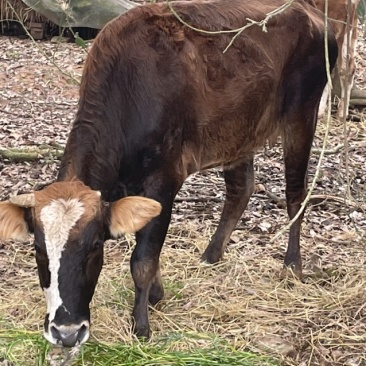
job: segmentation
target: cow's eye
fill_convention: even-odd
[[[92,247],[92,250],[97,250],[101,248],[102,247],[104,242],[101,240],[97,240],[93,243]]]

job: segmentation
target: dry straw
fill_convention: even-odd
[[[323,250],[324,262],[320,256],[313,258],[315,244],[307,235],[303,248],[306,263],[313,267],[305,269],[305,278],[303,282],[290,279],[280,280],[282,261],[277,255],[283,252],[285,243],[267,245],[265,236],[261,235],[249,245],[244,240],[248,233],[241,232],[243,239],[228,248],[224,261],[214,266],[201,264],[199,258],[212,232],[211,226],[187,220],[171,227],[162,255],[162,271],[165,283],[166,297],[151,314],[150,318],[153,331],[153,341],[170,336],[169,351],[178,351],[211,348],[215,339],[229,343],[234,350],[252,351],[282,359],[286,365],[352,365],[348,361],[353,360],[360,365],[366,362],[365,301],[366,278],[364,260],[364,243],[353,243],[351,252],[347,243],[327,247],[317,247],[315,251]],[[133,241],[122,242],[109,241],[106,245],[106,263],[102,272],[92,305],[93,341],[114,344],[119,343],[131,345],[136,341],[131,333],[130,313],[133,301],[133,285],[129,272],[129,262]],[[35,263],[30,245],[7,244],[1,250],[0,324],[2,329],[0,333],[4,337],[4,327],[40,332],[44,314],[45,306],[36,275]],[[330,262],[332,255],[335,260]]]

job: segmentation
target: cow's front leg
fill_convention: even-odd
[[[152,306],[155,306],[159,301],[163,299],[164,295],[164,288],[162,282],[160,270],[159,265],[154,278],[152,281],[152,284],[149,293],[149,301]]]
[[[135,286],[135,301],[132,314],[134,325],[134,333],[139,337],[150,338],[150,329],[148,315],[148,302],[154,305],[163,298],[164,292],[161,280],[159,266],[159,258],[162,246],[164,242],[167,231],[169,225],[174,197],[180,186],[174,184],[174,188],[170,190],[165,189],[164,194],[162,193],[163,189],[159,190],[161,194],[145,194],[149,197],[153,198],[162,204],[162,212],[140,231],[136,233],[136,247],[133,252],[131,259],[131,271]]]
[[[131,258],[131,271],[135,286],[135,300],[132,314],[133,322],[133,332],[140,338],[144,337],[149,338],[150,336],[150,329],[148,315],[148,300],[153,281],[158,270],[159,256],[155,254],[154,257],[150,257],[144,250],[140,251],[141,247],[137,246]]]

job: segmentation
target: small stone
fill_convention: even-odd
[[[280,354],[283,356],[289,356],[295,352],[294,345],[289,342],[280,337],[280,336],[270,334],[262,337],[258,337],[255,342],[257,347],[262,350],[266,351],[270,351],[274,353]]]

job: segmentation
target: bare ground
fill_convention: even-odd
[[[353,109],[352,118],[347,125],[348,140],[351,147],[348,158],[349,173],[347,178],[343,149],[326,155],[321,165],[321,175],[316,183],[314,194],[321,197],[312,200],[306,212],[302,230],[302,249],[305,277],[303,281],[281,280],[280,275],[287,237],[281,236],[272,243],[271,239],[287,222],[286,210],[277,202],[267,197],[269,192],[284,197],[283,168],[280,145],[260,151],[256,159],[258,189],[232,236],[224,260],[216,266],[201,265],[199,258],[216,227],[224,199],[223,179],[217,170],[195,175],[189,178],[179,194],[161,260],[166,292],[165,300],[151,314],[153,337],[177,333],[198,335],[195,341],[176,342],[178,349],[194,346],[205,347],[209,341],[206,335],[210,334],[229,341],[235,348],[275,355],[285,365],[366,365],[366,276],[365,272],[366,194],[366,113]],[[85,52],[73,44],[37,43],[37,48],[28,40],[0,37],[0,147],[17,147],[65,144],[77,103],[77,84],[69,75],[80,79]],[[25,244],[0,242],[0,327],[41,330],[46,305],[39,287],[31,241]],[[131,342],[130,315],[133,298],[133,286],[128,263],[133,246],[133,239],[106,242],[106,261],[92,305],[93,338],[106,342]],[[59,162],[50,156],[36,162],[18,163],[0,158],[0,199],[6,199],[11,195],[36,189],[55,178]],[[333,119],[327,150],[344,143],[343,125]],[[362,42],[357,60],[358,67],[356,84],[365,90],[366,50]],[[320,120],[314,146],[320,148],[323,140],[325,124]],[[319,155],[315,152],[311,159],[309,173],[312,180]],[[351,202],[343,202],[348,186],[351,193]],[[54,63],[66,74],[60,73]]]

